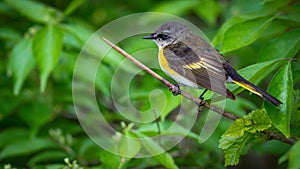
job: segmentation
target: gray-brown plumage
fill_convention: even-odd
[[[174,22],[169,22],[159,26],[150,36],[143,37],[146,39],[152,39],[158,46],[160,50],[159,55],[159,62],[162,69],[165,73],[177,81],[180,85],[184,85],[192,87],[203,87],[235,100],[235,96],[225,87],[225,82],[233,82],[242,87],[260,96],[277,106],[282,104],[280,101],[248,81],[238,74],[231,64],[214,48],[209,43],[199,36],[195,34],[187,27],[181,24]]]
[[[227,89],[226,90],[225,82],[227,78],[226,73],[223,68],[222,64],[217,60],[212,60],[211,53],[209,50],[202,50],[196,49],[198,48],[193,49],[188,46],[181,41],[177,43],[171,44],[164,47],[164,54],[169,63],[170,67],[181,75],[185,77],[191,81],[199,85],[199,87],[203,87],[211,90],[218,93],[226,96],[232,99],[235,99],[234,95]],[[199,50],[198,55],[193,51],[196,51]],[[199,58],[199,52],[202,55]],[[188,84],[183,84],[188,86]],[[190,87],[195,87],[194,85]]]

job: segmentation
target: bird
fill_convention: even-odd
[[[235,95],[230,90],[226,88],[225,83],[234,83],[261,97],[276,106],[282,105],[282,102],[262,89],[258,87],[241,76],[234,68],[227,58],[226,58],[216,49],[209,43],[201,37],[193,32],[187,26],[177,22],[168,22],[160,25],[157,28],[153,33],[147,36],[143,37],[143,39],[149,39],[154,41],[159,48],[158,57],[159,65],[164,73],[175,80],[179,84],[177,84],[179,91],[173,91],[174,96],[180,93],[180,86],[186,86],[194,88],[205,88],[204,92],[199,97],[201,100],[206,91],[209,90],[225,96],[235,101]]]

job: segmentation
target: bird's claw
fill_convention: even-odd
[[[181,90],[178,84],[173,85],[171,88],[170,86],[170,90],[174,96],[176,96],[180,94],[181,94]]]

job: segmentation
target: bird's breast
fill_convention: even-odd
[[[199,88],[199,85],[191,81],[178,73],[173,69],[170,67],[169,63],[164,54],[164,48],[161,48],[159,51],[159,57],[158,55],[159,64],[163,72],[172,78],[178,83],[182,85],[183,85],[195,88]]]

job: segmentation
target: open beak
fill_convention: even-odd
[[[153,35],[155,34],[153,34],[143,37],[143,39],[155,39],[157,38]]]

